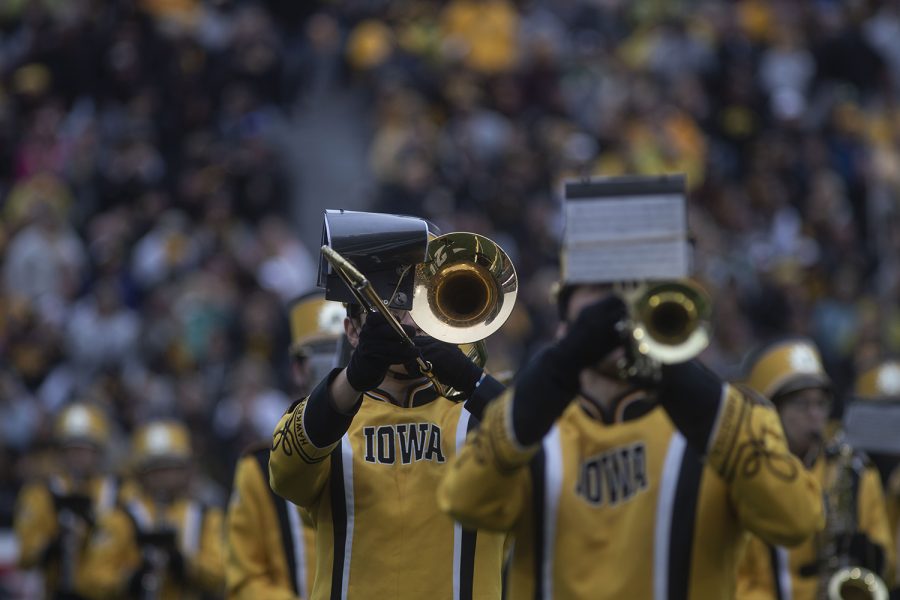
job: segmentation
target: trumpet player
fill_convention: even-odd
[[[268,467],[270,444],[267,439],[264,444],[248,449],[238,462],[234,478],[234,486],[226,517],[226,558],[225,571],[228,597],[236,600],[245,599],[295,600],[308,598],[315,574],[315,532],[306,513],[293,504],[274,494],[268,484]],[[291,374],[295,393],[300,397],[308,395],[312,385],[324,375],[322,367],[334,365],[339,340],[343,333],[344,308],[338,303],[325,300],[321,291],[316,290],[292,302],[289,311],[292,343],[289,351]]]
[[[638,598],[724,599],[733,597],[737,562],[744,535],[748,530],[775,544],[797,545],[823,525],[819,485],[789,451],[776,414],[770,406],[728,385],[694,359],[661,367],[659,382],[651,384],[624,378],[620,360],[631,350],[623,346],[622,325],[630,311],[610,285],[566,284],[557,294],[560,322],[558,339],[519,372],[514,391],[489,405],[480,427],[455,459],[438,489],[439,507],[465,526],[514,533],[515,542],[509,568],[507,597],[567,600]]]
[[[315,525],[317,565],[311,596],[312,600],[388,598],[406,600],[429,598],[500,598],[503,536],[458,527],[437,509],[434,491],[444,471],[481,413],[481,403],[497,395],[502,387],[455,346],[423,335],[407,310],[399,308],[395,285],[377,274],[365,273],[404,331],[405,339],[389,322],[387,316],[355,301],[348,302],[344,331],[353,350],[346,368],[334,369],[306,396],[289,409],[275,429],[269,464],[270,483],[274,492],[308,510]],[[408,217],[356,213],[352,216],[355,242],[376,237],[370,247],[384,253],[384,240],[411,239],[419,257],[424,255],[426,222]],[[420,372],[416,358],[428,360],[438,381],[461,391],[466,400],[457,403],[440,394],[433,383]],[[378,264],[391,264],[386,276],[407,270],[390,251],[379,256]],[[342,226],[343,212],[327,225],[336,247]]]
[[[753,389],[769,398],[777,409],[791,452],[822,487],[826,503],[826,525],[824,530],[789,550],[769,540],[751,538],[740,567],[738,599],[787,599],[800,600],[818,598],[887,598],[876,590],[880,582],[873,580],[871,587],[862,576],[842,585],[853,587],[856,595],[830,591],[843,567],[861,567],[882,579],[889,574],[893,553],[880,476],[864,454],[852,450],[839,431],[833,439],[827,439],[826,428],[832,401],[831,382],[822,364],[818,350],[811,341],[800,338],[777,342],[759,352],[751,363],[747,382]]]
[[[102,468],[110,435],[109,424],[103,412],[94,405],[78,402],[66,406],[56,418],[53,431],[61,471],[53,474],[45,481],[30,483],[23,488],[17,501],[14,524],[20,547],[20,566],[27,569],[40,568],[44,582],[44,597],[49,598],[80,598],[76,590],[77,578],[83,564],[85,545],[90,531],[97,518],[114,507],[119,487],[117,478],[103,473]]]
[[[81,591],[87,597],[97,599],[128,597],[143,600],[200,598],[205,594],[220,595],[224,589],[222,546],[223,515],[221,509],[204,505],[190,496],[190,477],[191,445],[187,428],[178,421],[159,420],[148,423],[135,432],[132,442],[135,475],[140,488],[131,497],[101,519],[89,543],[81,580]]]

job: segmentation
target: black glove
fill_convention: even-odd
[[[54,501],[57,511],[67,510],[75,514],[89,524],[93,524],[93,512],[92,501],[90,497],[86,495],[77,493],[54,496]]]
[[[351,386],[360,393],[376,388],[384,378],[391,365],[408,363],[418,357],[418,350],[410,345],[397,333],[380,313],[369,313],[360,333],[358,344],[351,357],[346,370],[346,376]],[[412,337],[415,331],[414,327],[403,325],[404,330]]]
[[[558,373],[577,391],[579,372],[584,369],[595,364],[623,343],[623,338],[616,325],[628,315],[624,302],[618,296],[610,295],[584,308],[573,323],[569,324],[567,333],[556,345],[553,354]]]
[[[574,323],[570,324],[566,336],[556,344],[540,354],[520,371],[516,381],[516,389],[513,404],[513,427],[517,440],[524,445],[536,444],[549,430],[579,390],[579,374],[585,368],[597,363],[622,343],[622,337],[616,326],[626,315],[625,304],[616,296],[609,296],[583,309]]]
[[[457,345],[425,336],[417,336],[414,341],[423,358],[431,363],[433,373],[442,384],[450,386],[460,391],[467,397],[471,396],[483,373],[483,369],[470,360],[460,349]]]
[[[150,548],[164,554],[166,571],[176,580],[181,581],[185,580],[185,563],[184,558],[177,545],[177,532],[173,529],[162,529],[153,531],[137,533],[137,543],[142,548]],[[154,567],[150,562],[145,560],[145,564],[139,571],[140,577]]]

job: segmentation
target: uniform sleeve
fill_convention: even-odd
[[[270,598],[274,600],[297,600],[291,590],[276,585],[270,562],[266,558],[267,552],[274,551],[265,547],[265,539],[258,534],[263,522],[263,502],[272,502],[266,482],[257,462],[253,456],[247,456],[239,461],[235,475],[234,488],[227,515],[226,544],[226,580],[228,597],[234,600],[254,600],[258,598]]]
[[[485,408],[492,401],[496,398],[502,395],[506,388],[503,384],[486,372],[484,372],[473,393],[465,402],[465,408],[480,421],[483,417]]]
[[[323,490],[330,474],[330,462],[328,458],[339,442],[339,440],[322,447],[315,445],[309,438],[306,419],[308,407],[308,399],[304,399],[281,418],[273,434],[273,443],[269,463],[269,480],[271,488],[275,493],[300,506],[309,507],[313,505]]]
[[[738,566],[735,600],[772,600],[775,596],[776,590],[769,552],[769,547],[757,537],[750,535],[744,552]]]
[[[815,478],[789,450],[778,415],[773,406],[765,401],[749,398],[730,385],[726,385],[708,445],[707,462],[728,484],[731,501],[743,526],[767,543],[775,545],[795,546],[824,526],[824,511],[820,487]]]
[[[874,467],[870,466],[864,470],[860,479],[860,485],[858,502],[859,518],[859,528],[867,537],[870,541],[878,545],[884,553],[884,571],[882,575],[887,582],[893,581],[895,560],[896,559],[892,533],[887,515],[884,494],[879,473]]]
[[[222,595],[225,584],[223,548],[224,522],[223,511],[219,508],[210,508],[205,513],[199,549],[190,560],[188,565],[190,577],[197,586],[206,592],[215,595]]]
[[[82,595],[97,600],[120,597],[126,590],[129,580],[141,564],[141,555],[135,540],[135,532],[131,521],[120,508],[103,516],[89,541],[78,584]]]
[[[471,434],[467,442],[451,464],[438,488],[438,502],[440,509],[467,527],[499,531],[507,531],[513,528],[522,513],[530,484],[527,465],[540,448],[539,444],[526,448],[520,446],[512,433],[511,414],[512,392],[507,392],[503,397],[487,407],[481,426]]]
[[[16,503],[14,522],[14,529],[20,545],[19,565],[26,570],[39,566],[43,561],[49,547],[58,533],[58,525],[52,496],[45,486],[35,483],[26,485],[21,491]]]

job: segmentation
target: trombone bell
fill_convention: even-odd
[[[517,277],[512,263],[501,247],[489,239],[478,234],[454,232],[439,236],[429,241],[426,260],[416,268],[411,316],[418,326],[427,334],[437,339],[456,344],[472,343],[484,339],[501,327],[511,313],[517,296]]]

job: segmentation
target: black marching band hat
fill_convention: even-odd
[[[425,260],[429,236],[429,223],[423,219],[409,216],[341,210],[325,210],[322,238],[322,244],[330,247],[354,265],[371,283],[381,299],[390,301],[389,307],[404,310],[412,309],[414,272],[413,266]],[[359,302],[325,257],[320,255],[317,286],[325,288],[325,299],[352,304]]]

